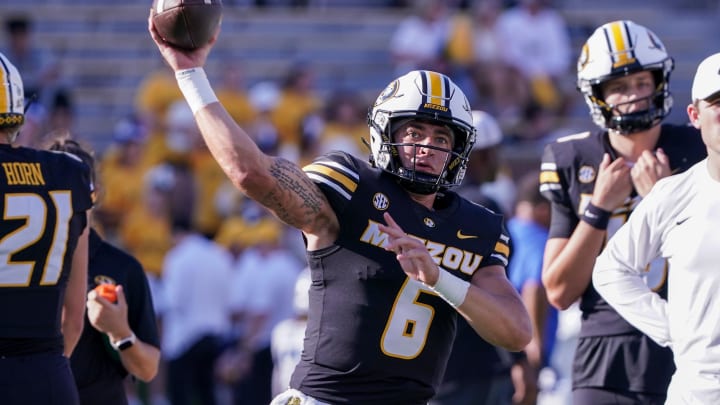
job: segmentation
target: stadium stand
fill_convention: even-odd
[[[326,94],[336,88],[349,88],[371,96],[393,75],[388,53],[388,41],[400,19],[407,14],[403,9],[379,7],[384,1],[365,2],[369,7],[357,7],[357,2],[325,1],[323,7],[257,9],[246,6],[247,1],[226,1],[222,37],[211,58],[233,60],[241,63],[249,84],[268,79],[279,79],[289,66],[297,62],[309,63],[317,74],[317,83],[320,94]],[[77,130],[81,136],[91,140],[101,152],[109,141],[114,123],[132,110],[132,101],[137,87],[144,75],[160,64],[160,58],[146,31],[147,2],[133,1],[120,4],[93,0],[4,0],[2,17],[25,13],[33,18],[36,45],[50,49],[60,57],[67,80],[71,83],[77,105]],[[649,7],[639,0],[613,1],[589,4],[578,0],[556,1],[570,26],[574,50],[596,25],[615,19],[626,18],[651,26],[663,40],[677,62],[671,86],[677,103],[670,119],[683,120],[685,104],[688,100],[693,68],[706,55],[715,50],[712,41],[697,40],[717,38],[716,12],[708,12],[709,6],[679,7],[670,1],[662,2],[663,6]],[[589,129],[585,106],[578,102],[566,126]],[[216,74],[210,63],[209,74]]]

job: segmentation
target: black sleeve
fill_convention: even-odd
[[[327,154],[319,157],[310,164],[306,165],[303,169],[310,179],[318,185],[328,200],[336,214],[341,215],[345,210],[359,184],[359,173],[357,162],[349,155],[343,152],[331,152]]]
[[[578,221],[576,216],[573,210],[570,197],[568,193],[568,175],[567,170],[562,163],[558,161],[557,155],[554,146],[557,144],[547,144],[542,157],[540,180],[540,190],[543,196],[550,201],[552,209],[551,218],[551,223],[549,231],[549,238],[569,238],[577,225]]]
[[[133,260],[134,265],[128,267],[128,285],[126,290],[128,305],[128,319],[130,326],[137,338],[150,345],[160,348],[160,342],[158,334],[157,326],[152,297],[145,272],[139,262]]]

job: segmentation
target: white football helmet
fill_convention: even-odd
[[[502,142],[503,136],[502,131],[496,119],[487,112],[479,110],[473,110],[472,113],[474,124],[476,131],[476,140],[473,146],[473,150],[481,150],[490,148],[498,145]]]
[[[475,132],[470,105],[463,91],[445,75],[432,71],[418,70],[409,73],[391,82],[377,98],[368,116],[368,123],[370,131],[371,164],[400,178],[401,185],[413,193],[430,194],[442,189],[459,185],[464,177],[469,154],[475,141]],[[416,171],[414,167],[403,167],[400,161],[397,147],[405,144],[395,143],[392,136],[398,121],[408,119],[426,120],[434,123],[448,126],[454,134],[454,145],[447,158],[443,172],[437,175]],[[428,147],[418,145],[414,147]]]
[[[578,78],[577,86],[583,95],[595,124],[604,129],[611,129],[623,134],[629,134],[647,129],[657,124],[670,113],[672,105],[672,97],[669,91],[669,78],[674,66],[674,61],[668,54],[665,47],[658,37],[650,30],[629,20],[620,20],[604,24],[596,29],[583,46],[577,65]],[[600,84],[609,80],[641,71],[652,71],[655,80],[656,90],[649,98],[650,106],[648,110],[624,114],[612,114],[618,106],[605,104],[600,89]]]
[[[22,79],[16,67],[10,62],[4,54],[0,53],[0,129],[11,128],[17,127],[17,130],[24,122],[24,89]],[[16,136],[18,131],[12,131],[9,141],[13,141]]]

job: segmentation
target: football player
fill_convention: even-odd
[[[83,326],[88,255],[87,211],[92,206],[92,186],[88,167],[78,159],[67,154],[14,146],[24,120],[24,96],[22,80],[17,70],[5,56],[0,53],[0,162],[2,169],[0,176],[0,275],[0,313],[0,404],[77,404],[78,397],[68,359],[80,336]]]
[[[552,203],[552,220],[544,257],[543,281],[550,302],[559,309],[565,309],[578,300],[583,315],[573,366],[573,395],[575,404],[605,403],[624,404],[663,404],[674,366],[671,352],[659,346],[625,321],[599,296],[591,284],[592,266],[605,243],[626,220],[642,197],[646,195],[659,179],[684,170],[705,157],[706,153],[699,132],[690,126],[678,126],[661,123],[673,106],[668,84],[673,62],[659,38],[650,30],[631,21],[614,21],[598,27],[584,44],[577,65],[577,84],[590,110],[591,118],[602,130],[564,137],[546,146],[541,165],[541,190]],[[645,280],[651,288],[664,296],[666,292],[667,264],[661,260],[648,264]]]
[[[325,404],[330,403],[427,404],[441,380],[454,337],[457,312],[466,318],[477,333],[490,342],[515,351],[525,348],[531,337],[530,320],[520,298],[505,275],[510,242],[501,222],[503,218],[448,191],[462,180],[475,135],[470,107],[464,93],[446,76],[432,71],[413,71],[391,82],[377,99],[369,115],[371,162],[360,160],[344,152],[330,152],[302,169],[287,160],[265,155],[232,119],[217,99],[202,68],[213,43],[191,51],[174,48],[162,40],[149,19],[149,31],[166,61],[171,65],[208,146],[222,168],[236,186],[283,221],[303,231],[311,274],[310,299],[307,330],[300,362],[292,376],[289,390],[275,397],[274,404]]]

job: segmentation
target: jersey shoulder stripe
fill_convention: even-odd
[[[590,131],[586,131],[584,132],[578,133],[565,136],[561,137],[556,140],[557,143],[563,143],[569,141],[588,138],[592,133]]]
[[[346,199],[350,201],[351,196],[357,188],[359,181],[359,174],[343,157],[337,158],[337,154],[333,154],[322,157],[316,160],[312,163],[303,167],[303,171],[315,182],[327,186]]]
[[[490,256],[498,260],[502,263],[505,268],[509,264],[510,248],[510,239],[508,235],[503,231],[495,245],[493,252]]]

